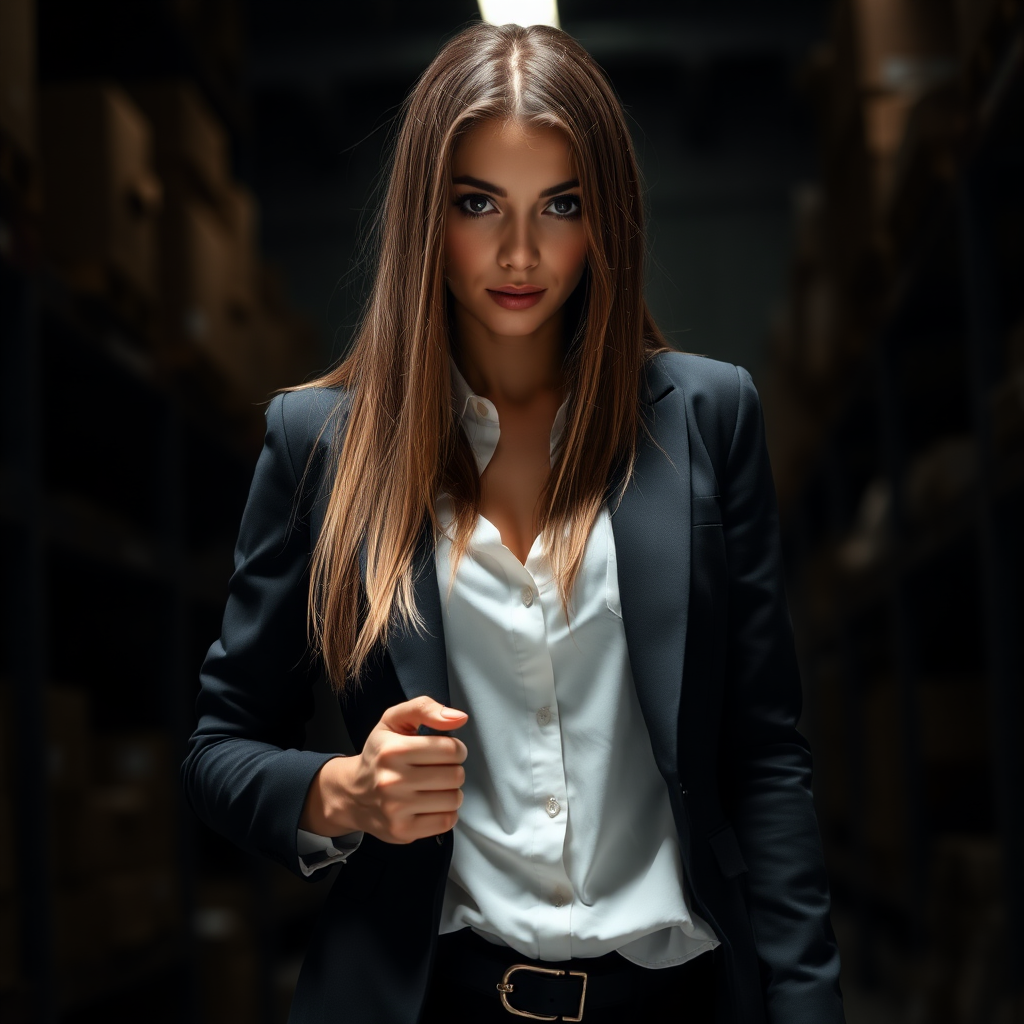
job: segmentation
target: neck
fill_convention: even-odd
[[[560,311],[532,334],[520,336],[495,335],[461,307],[456,306],[454,311],[455,331],[453,356],[467,382],[474,391],[498,404],[527,404],[542,394],[554,391],[560,394],[564,386],[563,354],[564,350],[562,315]]]

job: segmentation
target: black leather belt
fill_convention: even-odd
[[[453,955],[447,966],[454,982],[491,998],[498,996],[502,1005],[510,1015],[548,1021],[584,1021],[585,1006],[597,1007],[627,1006],[642,983],[636,973],[661,974],[635,965],[616,954],[592,959],[580,958],[559,964],[525,960],[514,950],[489,943],[467,929],[442,937]]]

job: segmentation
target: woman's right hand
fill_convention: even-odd
[[[466,774],[462,765],[468,753],[465,744],[455,736],[417,735],[420,724],[441,730],[454,730],[465,724],[469,716],[425,696],[389,707],[369,735],[359,755],[334,758],[324,764],[310,786],[299,827],[320,835],[335,836],[357,831],[367,832],[385,842],[402,844],[450,830],[456,823]]]

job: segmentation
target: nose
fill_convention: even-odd
[[[498,254],[498,262],[502,268],[512,271],[524,271],[538,266],[540,255],[536,242],[535,233],[529,216],[510,218],[502,238]]]

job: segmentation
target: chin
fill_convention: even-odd
[[[495,335],[510,337],[519,337],[531,335],[545,324],[555,314],[535,308],[522,311],[500,311],[496,316],[493,310],[480,311],[481,315],[474,313],[475,317],[487,330]]]

